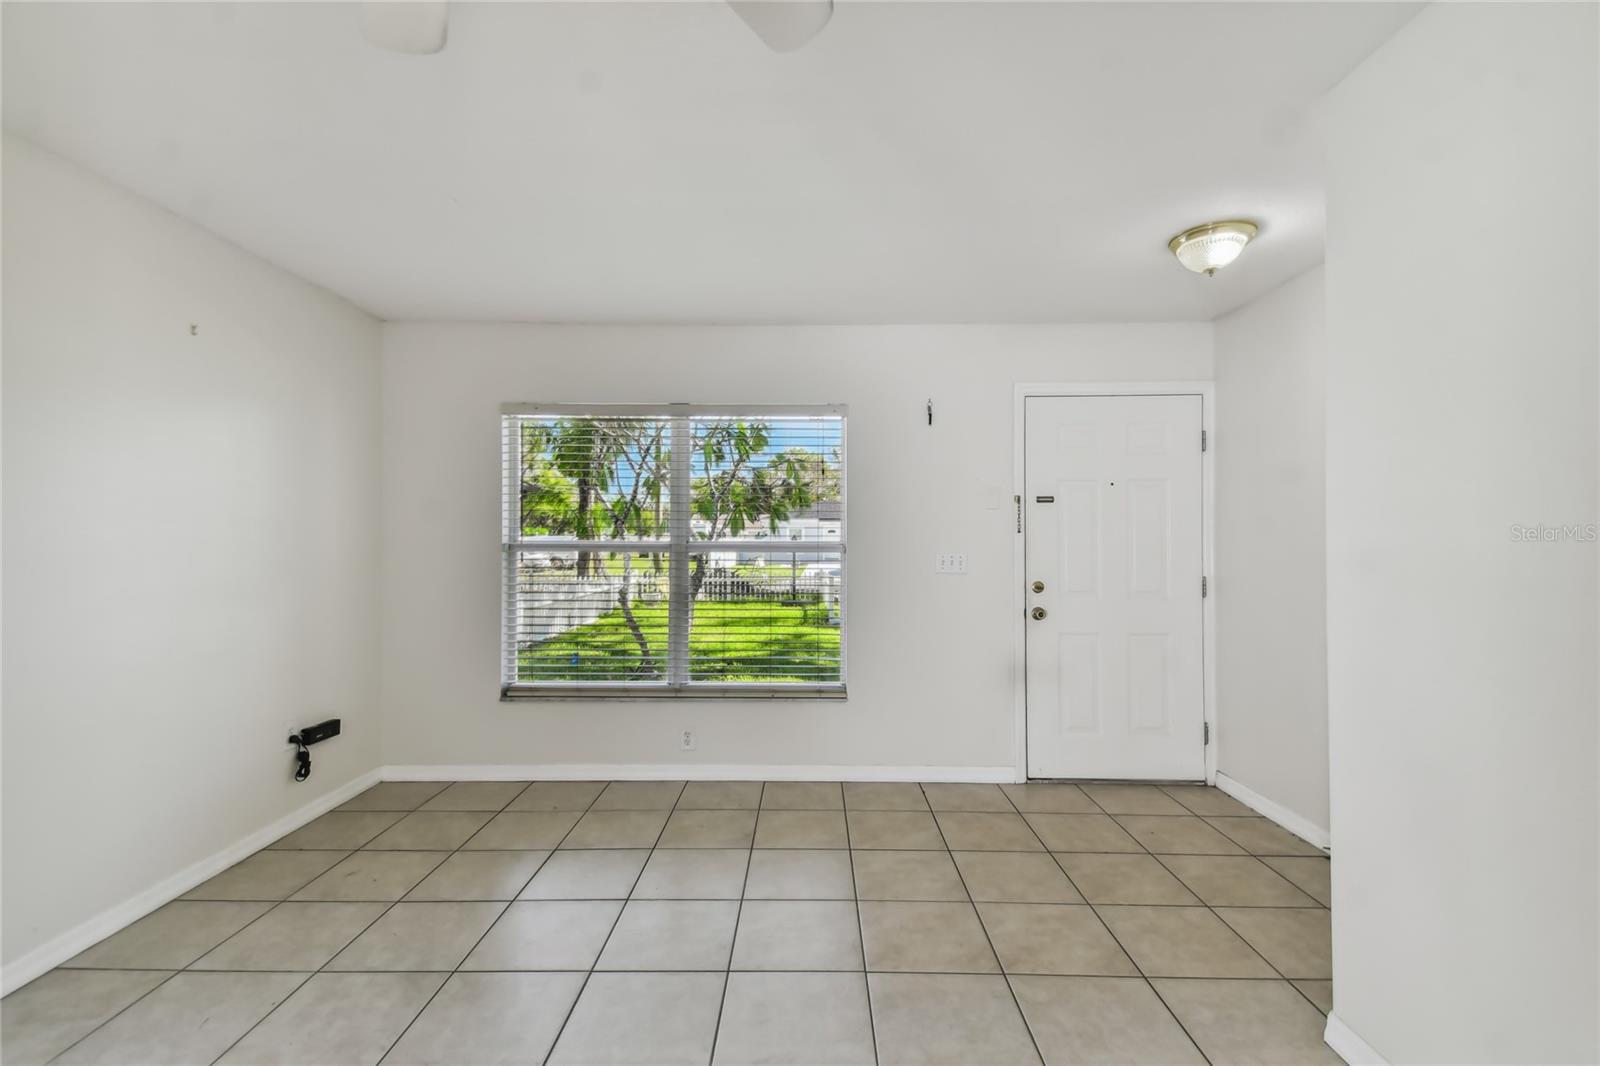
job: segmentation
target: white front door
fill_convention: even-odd
[[[1205,776],[1202,644],[1202,398],[1198,395],[1033,397],[1025,398],[1024,498],[1025,521],[1027,762],[1029,777],[1201,780]]]

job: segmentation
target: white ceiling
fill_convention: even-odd
[[[433,57],[387,54],[364,44],[350,4],[4,4],[4,124],[386,319],[752,322],[958,322],[1206,319],[1235,307],[1317,262],[1322,253],[1320,97],[1415,12],[1415,4],[1340,3],[1144,4],[840,3],[831,25],[802,51],[775,55],[722,3],[453,4],[447,49]],[[1166,252],[1165,239],[1190,224],[1237,215],[1262,223],[1260,240],[1215,280],[1186,273]]]

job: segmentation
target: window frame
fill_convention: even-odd
[[[848,409],[844,404],[620,404],[508,403],[501,405],[501,579],[500,644],[502,702],[566,700],[778,699],[839,700],[847,699],[848,661]],[[666,553],[673,590],[669,603],[688,596],[689,561],[696,553],[757,548],[772,551],[774,539],[745,537],[697,541],[692,537],[692,448],[678,446],[680,433],[692,434],[692,420],[699,418],[837,418],[839,422],[839,484],[840,514],[837,539],[794,542],[796,551],[839,555],[839,679],[835,682],[752,682],[694,681],[688,677],[688,619],[669,607],[669,645],[674,651],[663,680],[647,682],[517,681],[517,650],[510,634],[517,623],[517,557],[524,551]],[[637,540],[526,537],[522,536],[520,441],[520,421],[524,418],[585,418],[659,419],[671,422],[668,537]]]

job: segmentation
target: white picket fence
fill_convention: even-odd
[[[700,588],[698,599],[706,601],[761,601],[765,602],[802,601],[830,602],[838,598],[839,580],[834,576],[800,575],[793,579],[774,575],[753,578],[727,573],[707,574]]]
[[[621,575],[580,578],[532,570],[517,583],[518,641],[538,644],[595,621],[618,608],[618,596],[624,584]],[[826,625],[839,625],[840,580],[837,576],[810,574],[794,578],[766,575],[755,578],[721,572],[706,575],[696,600],[703,602],[796,602],[821,605],[827,610]],[[669,576],[648,569],[631,574],[630,595],[634,603],[659,603],[668,596]]]
[[[544,642],[578,627],[592,623],[618,607],[618,597],[623,585],[622,576],[608,576],[589,578],[547,576],[525,577],[518,583],[518,640],[531,643]],[[631,578],[630,595],[635,603],[659,602],[665,598],[667,589],[666,575],[657,576],[652,572],[636,573]]]

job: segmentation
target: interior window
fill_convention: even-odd
[[[845,678],[845,415],[841,408],[778,407],[710,408],[674,405],[660,408],[508,407],[503,414],[504,538],[503,692],[506,696],[843,695]]]

